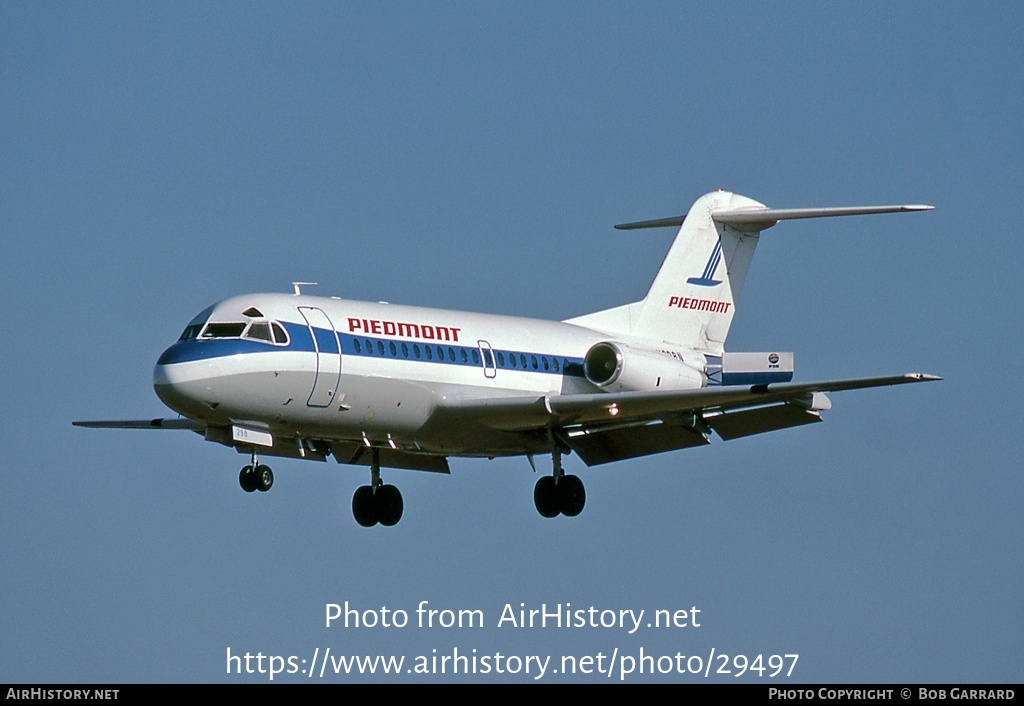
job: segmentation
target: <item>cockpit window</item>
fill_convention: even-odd
[[[254,307],[251,307],[243,312],[243,316],[255,318],[259,318],[263,317],[262,312]]]
[[[288,344],[288,337],[282,326],[276,322],[271,323],[275,342],[279,344]]]
[[[188,326],[182,333],[178,340],[181,341],[185,341],[194,339],[198,336],[200,331],[203,327],[202,323],[198,324],[193,324]]]
[[[191,340],[196,338],[213,311],[214,306],[210,306],[202,311],[191,320],[179,338],[179,341]]]
[[[260,340],[269,342],[273,342],[269,323],[265,322],[253,322],[245,334],[245,338]]]
[[[201,339],[220,338],[235,338],[240,337],[246,326],[246,323],[209,323],[201,335]]]

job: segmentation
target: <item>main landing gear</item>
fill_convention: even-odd
[[[553,518],[560,514],[570,517],[574,517],[580,514],[584,507],[586,499],[585,487],[578,476],[565,474],[561,462],[561,449],[556,446],[552,453],[553,469],[553,475],[541,477],[535,485],[534,494],[535,505],[540,515],[546,518]]]
[[[270,467],[259,463],[258,459],[255,452],[252,453],[252,463],[242,468],[239,475],[239,484],[244,491],[250,493],[255,491],[266,492],[272,487],[274,480],[274,476]]]
[[[375,447],[371,452],[371,484],[358,487],[352,499],[352,510],[356,522],[363,527],[370,527],[379,524],[386,526],[392,526],[398,523],[402,516],[404,508],[402,495],[396,486],[383,484],[380,476],[379,451]]]
[[[379,450],[375,448],[371,450],[371,484],[357,487],[352,500],[353,517],[360,526],[369,527],[379,524],[386,526],[394,526],[401,520],[404,510],[404,500],[397,486],[382,483],[380,473]],[[561,462],[562,449],[556,446],[552,453],[553,475],[540,477],[535,486],[534,501],[538,513],[545,518],[552,518],[561,514],[571,518],[579,515],[584,508],[586,500],[586,490],[579,476],[565,474]],[[251,464],[242,468],[239,474],[239,484],[245,492],[268,492],[274,483],[274,475],[270,467],[260,463],[254,451]]]

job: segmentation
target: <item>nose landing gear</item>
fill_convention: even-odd
[[[252,463],[242,468],[239,475],[239,484],[244,491],[250,493],[255,491],[266,492],[272,487],[274,480],[274,476],[272,471],[269,466],[259,464],[255,451],[252,455]]]

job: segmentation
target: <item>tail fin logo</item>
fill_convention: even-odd
[[[687,283],[701,286],[712,287],[721,284],[721,280],[715,280],[713,277],[721,259],[722,249],[722,244],[720,239],[716,244],[705,267],[701,277],[691,277],[687,279]]]

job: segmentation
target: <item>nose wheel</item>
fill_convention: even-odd
[[[365,528],[379,524],[392,527],[400,521],[404,510],[404,501],[397,486],[384,484],[380,479],[379,452],[375,447],[371,452],[371,484],[358,487],[352,498],[352,512],[357,523]]]
[[[274,482],[274,476],[270,467],[259,463],[254,452],[252,463],[242,468],[239,475],[239,485],[244,491],[249,493],[257,491],[264,492],[268,491],[272,486]]]

